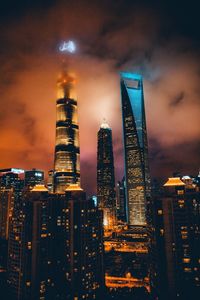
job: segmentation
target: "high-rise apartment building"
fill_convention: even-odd
[[[49,192],[53,192],[54,184],[54,170],[49,170],[48,173],[47,183],[47,187],[49,191]]]
[[[74,83],[74,79],[68,73],[63,73],[58,81],[59,97],[56,104],[56,144],[55,148],[54,171],[54,191],[57,193],[64,193],[67,186],[71,184],[78,183],[80,182],[80,163],[79,152],[80,154],[79,145],[79,128],[78,124],[77,101],[71,97],[71,91]]]
[[[0,238],[3,239],[8,240],[8,236],[9,226],[10,220],[12,216],[13,207],[14,203],[14,196],[13,189],[7,189],[4,187],[0,187]]]
[[[9,243],[8,272],[8,282],[10,290],[17,300],[29,300],[42,299],[46,300],[63,299],[97,299],[100,295],[102,291],[104,283],[103,262],[103,245],[102,212],[96,208],[92,200],[87,200],[84,191],[76,184],[68,187],[65,194],[57,194],[49,193],[46,187],[42,185],[37,185],[30,191],[25,191],[21,198],[21,202],[20,213],[18,221],[18,227],[11,228]]]
[[[15,170],[11,168],[8,169],[1,169],[0,172],[1,173],[0,180],[0,186],[9,189],[15,186],[15,184],[18,180],[19,178],[18,173],[17,173],[11,170]]]
[[[103,223],[105,227],[111,227],[115,224],[116,218],[116,203],[115,186],[114,163],[113,153],[112,136],[112,130],[105,121],[101,126],[98,132],[98,138],[97,161],[97,195],[99,207],[103,210]]]
[[[20,203],[18,203],[18,209],[15,210],[11,224],[9,237],[8,258],[8,282],[10,293],[16,300],[41,299],[52,299],[50,296],[50,291],[52,288],[52,283],[50,274],[50,240],[51,236],[50,231],[50,209],[48,199],[48,190],[42,185],[36,185],[31,192],[27,191],[22,194],[20,199]]]
[[[18,192],[19,188],[23,188],[24,184],[23,180],[19,178],[18,174],[22,173],[24,171],[19,169],[10,168],[8,169],[1,169],[0,172],[2,174],[0,177],[0,238],[7,240],[8,240],[10,222],[12,218],[14,208],[14,204],[15,198],[18,199]]]
[[[146,209],[147,199],[150,195],[150,179],[148,163],[148,154],[147,137],[146,126],[145,111],[143,89],[143,83],[142,76],[130,73],[121,73],[121,92],[122,112],[123,132],[125,163],[125,177],[126,183],[127,211],[128,221],[129,225],[140,226],[146,226],[147,221],[146,216]]]
[[[68,187],[65,195],[57,195],[57,200],[51,202],[52,210],[52,219],[54,223],[52,226],[53,257],[52,264],[54,277],[55,293],[55,299],[96,299],[102,292],[104,282],[103,263],[103,243],[102,238],[103,234],[102,223],[102,212],[96,208],[92,200],[87,200],[84,192],[78,185],[74,184]]]
[[[183,299],[185,300],[191,298],[197,300],[200,290],[200,204],[200,193],[199,188],[195,183],[190,184],[184,178],[174,177],[168,179],[160,193],[154,197],[154,224],[156,241],[155,254],[155,260],[157,267],[157,274],[155,278],[155,285],[157,288],[158,299]]]

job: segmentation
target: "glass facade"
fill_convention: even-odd
[[[148,152],[147,139],[145,113],[142,76],[130,73],[121,73],[121,89],[122,111],[123,131],[123,135],[125,154],[125,172],[127,200],[127,213],[129,225],[144,226],[146,225],[146,209],[147,199],[150,194],[150,179],[148,163]]]
[[[72,183],[80,183],[80,178],[79,139],[78,115],[77,112],[77,101],[71,98],[70,97],[70,91],[72,87],[73,82],[73,78],[66,74],[65,74],[58,80],[58,88],[60,92],[59,95],[62,97],[57,100],[56,109],[56,143],[55,152],[54,171],[55,169],[54,178],[54,191],[57,193],[64,193],[67,186]]]

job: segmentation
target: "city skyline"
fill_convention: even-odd
[[[129,2],[130,8],[135,8],[127,14],[128,4],[122,12],[121,22],[117,18],[117,13],[122,7],[122,3],[118,2],[110,16],[106,12],[106,3],[100,4],[96,0],[89,9],[83,6],[84,1],[80,1],[76,7],[71,3],[70,18],[64,3],[61,0],[59,4],[40,8],[40,13],[43,17],[38,20],[39,12],[35,9],[30,13],[31,7],[24,7],[19,15],[13,13],[11,21],[11,12],[5,8],[5,15],[1,22],[4,29],[1,34],[4,41],[1,54],[3,75],[1,79],[1,132],[0,164],[1,168],[12,167],[18,167],[26,169],[38,168],[47,171],[53,167],[53,156],[55,137],[53,133],[55,124],[56,78],[60,68],[60,62],[63,57],[56,52],[59,44],[64,39],[73,37],[77,44],[77,54],[70,58],[70,67],[78,76],[77,88],[80,126],[81,165],[82,185],[89,193],[95,193],[95,184],[96,134],[104,116],[113,129],[113,134],[116,180],[121,180],[123,173],[122,136],[119,79],[119,70],[125,70],[142,74],[144,78],[144,87],[151,170],[153,175],[167,177],[171,175],[173,171],[184,171],[188,173],[197,174],[200,163],[198,155],[199,145],[199,121],[198,84],[199,80],[197,59],[198,47],[193,44],[200,38],[191,25],[186,32],[186,23],[181,32],[177,24],[172,35],[172,24],[161,17],[167,14],[160,8],[157,15],[149,6],[142,5],[134,7]],[[77,27],[78,22],[83,22],[77,16],[85,15],[85,23],[81,23],[81,32]],[[94,11],[94,19],[89,20],[90,11]],[[171,33],[167,37],[165,25]],[[170,21],[174,21],[174,17],[170,14]],[[151,26],[147,26],[147,15]],[[134,38],[130,40],[130,32]],[[182,20],[180,14],[178,20]],[[164,39],[160,32],[164,33]]]
[[[0,283],[0,297],[11,300],[103,300],[189,300],[198,300],[200,289],[200,121],[200,68],[199,55],[200,51],[199,10],[188,1],[142,0],[40,0],[28,1],[0,0],[0,64]]]

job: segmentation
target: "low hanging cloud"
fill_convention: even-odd
[[[43,169],[47,171],[53,167],[53,161],[55,137],[55,116],[56,82],[64,58],[67,62],[69,70],[75,72],[77,79],[76,88],[77,92],[80,130],[81,164],[82,185],[90,193],[95,193],[96,185],[96,166],[97,132],[104,117],[113,129],[113,137],[115,157],[116,180],[121,179],[124,173],[123,168],[122,126],[120,100],[119,71],[124,70],[141,73],[144,77],[144,90],[149,143],[150,164],[153,176],[170,176],[172,172],[178,170],[189,173],[197,173],[200,162],[199,158],[200,128],[200,90],[199,86],[200,76],[200,65],[197,50],[189,39],[183,39],[179,37],[163,37],[164,20],[150,8],[136,6],[131,10],[122,11],[121,18],[116,16],[122,6],[121,0],[113,11],[95,1],[88,5],[84,5],[86,1],[69,2],[57,1],[59,2],[39,11],[34,10],[25,12],[18,18],[10,22],[0,34],[3,43],[0,55],[1,68],[0,81],[0,97],[1,101],[0,122],[0,167],[7,167],[13,166],[29,169],[34,167]],[[73,38],[77,41],[77,52],[74,56],[66,57],[57,52],[59,41]]]

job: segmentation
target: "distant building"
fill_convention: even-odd
[[[98,138],[97,161],[97,193],[98,203],[99,207],[103,210],[103,223],[105,227],[110,228],[115,224],[116,220],[116,201],[115,186],[114,163],[113,153],[112,136],[112,131],[108,124],[104,122],[101,126],[98,132]]]
[[[0,172],[0,292],[3,296],[7,288],[6,281],[8,254],[8,243],[9,235],[14,208],[15,202],[15,198],[18,202],[19,190],[19,186],[23,188],[24,184],[23,180],[20,179],[18,175],[24,172],[23,170],[14,168],[9,168],[5,169],[1,169]]]
[[[24,172],[24,170],[19,168],[3,168],[5,169],[0,169],[0,173],[3,174],[10,173],[19,174],[23,174]]]
[[[53,192],[54,188],[54,170],[49,170],[48,173],[47,183],[47,187],[49,192]]]
[[[12,217],[13,213],[15,197],[17,199],[18,195],[18,191],[19,187],[22,189],[24,185],[24,184],[23,180],[19,178],[18,174],[20,174],[19,169],[10,168],[8,169],[1,169],[0,171],[1,175],[0,180],[0,237],[3,239],[8,240],[9,228],[10,221]],[[14,171],[17,170],[17,172]]]
[[[172,177],[165,183],[162,191],[154,199],[154,225],[156,237],[156,252],[157,272],[156,281],[159,299],[197,299],[200,291],[200,205],[200,192],[198,186],[192,183],[189,177],[186,178]]]
[[[8,171],[9,172],[2,173],[1,177],[0,178],[0,186],[9,189],[13,187],[14,187],[15,183],[18,179],[19,178],[17,173],[15,173]]]
[[[91,198],[94,203],[95,207],[99,206],[98,205],[98,202],[96,194],[95,196],[94,194]]]
[[[29,170],[25,171],[25,176],[24,180],[25,182],[25,186],[30,188],[31,190],[35,185],[40,184],[44,184],[44,172],[40,170],[38,170],[34,168],[31,170]]]
[[[13,189],[6,189],[5,187],[1,187],[0,190],[0,238],[7,240],[8,240],[8,236],[10,220],[12,216],[14,202],[14,198]]]
[[[121,90],[122,112],[123,131],[125,168],[125,179],[126,183],[127,213],[128,221],[129,225],[140,226],[146,226],[147,222],[146,215],[146,207],[148,199],[147,199],[150,195],[150,179],[148,163],[148,151],[146,125],[145,112],[142,76],[130,73],[121,73]]]
[[[123,178],[122,181],[118,181],[116,189],[116,193],[117,207],[117,216],[118,220],[122,221],[123,222],[127,222],[126,209],[126,191],[125,182],[125,178]]]

